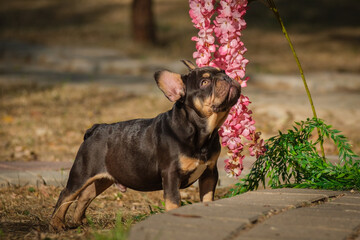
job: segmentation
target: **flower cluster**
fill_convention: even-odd
[[[205,66],[210,65],[212,55],[216,50],[215,42],[215,38],[213,34],[214,28],[211,22],[211,16],[215,13],[214,6],[214,0],[190,0],[190,9],[189,13],[191,17],[195,27],[199,30],[198,36],[191,39],[196,42],[196,47],[197,51],[193,55],[194,59],[196,59],[197,66]]]
[[[245,0],[238,1],[228,0],[221,0],[219,9],[217,10],[218,14],[214,22],[215,27],[214,31],[220,45],[217,52],[214,54],[215,60],[212,62],[217,66],[225,70],[228,75],[241,83],[242,87],[246,86],[247,77],[244,80],[245,74],[245,67],[249,61],[243,57],[244,53],[248,50],[244,46],[243,42],[240,39],[241,31],[246,28],[246,23],[243,18],[243,17],[246,12],[247,1]]]
[[[247,50],[240,38],[242,30],[246,28],[246,23],[243,18],[247,8],[247,0],[220,0],[219,4],[215,8],[213,0],[189,0],[190,8],[189,12],[195,27],[199,30],[198,36],[191,39],[196,42],[196,50],[193,55],[199,67],[210,65],[224,69],[228,75],[240,83],[242,87],[246,87],[246,83],[248,79],[245,75],[245,70],[246,66],[249,61],[243,56]],[[250,153],[257,157],[263,154],[265,149],[263,140],[260,140],[260,133],[255,132],[254,122],[251,116],[252,112],[248,108],[250,102],[248,97],[241,95],[238,102],[231,110],[226,120],[218,132],[222,138],[222,145],[227,147],[229,151],[229,159],[225,159],[225,171],[231,176],[239,177],[243,168],[242,162],[244,158],[243,152],[244,144],[242,143],[244,138],[252,142],[248,144]],[[210,20],[216,15],[214,21]]]
[[[245,156],[242,153],[244,147],[243,142],[241,136],[248,140],[252,140],[253,133],[255,132],[254,122],[251,116],[252,112],[247,108],[250,102],[248,98],[242,95],[239,99],[237,104],[231,109],[227,118],[222,126],[219,130],[219,134],[221,137],[221,142],[223,146],[227,146],[228,150],[229,159],[225,160],[225,170],[228,174],[232,176],[239,177],[243,168],[242,162]]]

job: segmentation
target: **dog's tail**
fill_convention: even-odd
[[[88,138],[93,135],[94,131],[101,125],[99,124],[95,124],[89,129],[88,129],[84,135],[84,141]]]

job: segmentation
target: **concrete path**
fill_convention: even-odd
[[[36,186],[41,184],[65,187],[72,164],[72,162],[0,162],[0,187],[11,186],[18,186],[31,185]],[[239,181],[236,179],[227,177],[225,171],[223,170],[224,166],[224,159],[219,159],[218,164],[219,174],[219,178],[218,187],[226,187],[233,184],[237,183]],[[244,161],[244,168],[242,176],[244,176],[249,173],[251,167],[256,158],[253,157],[247,157]]]
[[[304,239],[324,239],[328,240],[335,239],[360,239],[360,194],[356,193],[301,189],[279,189],[275,190],[264,190],[246,193],[242,195],[209,203],[199,203],[185,206],[167,213],[154,215],[134,226],[131,230],[129,240],[153,239],[159,240],[166,239],[178,240],[220,239],[235,240]]]
[[[40,184],[59,186],[65,186],[68,177],[69,171],[72,165],[72,162],[0,162],[0,187],[11,186],[20,186],[31,185],[36,186]]]
[[[72,164],[72,162],[37,162],[33,161],[31,162],[0,162],[0,187],[11,186],[18,186],[31,185],[36,186],[39,184],[58,186],[65,187]],[[224,170],[224,161],[225,157],[221,157],[218,161],[219,177],[218,187],[226,187],[234,184],[238,182],[238,180],[227,176]],[[249,172],[256,158],[248,156],[243,160],[244,168],[241,177],[245,177]],[[328,156],[329,160],[334,163],[339,161],[336,156]]]

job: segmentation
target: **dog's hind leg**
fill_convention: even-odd
[[[98,179],[96,180],[83,190],[80,194],[78,199],[76,208],[75,209],[73,221],[77,225],[85,224],[87,222],[86,219],[85,213],[88,206],[89,206],[93,199],[94,199],[113,184],[115,182],[111,179],[107,178],[103,177],[105,178]]]
[[[80,185],[73,185],[69,184],[69,182],[75,177],[70,173],[68,184],[65,189],[61,192],[50,221],[50,226],[53,230],[57,231],[65,229],[65,216],[67,211],[69,207],[76,199],[80,194],[79,200],[84,200],[86,195],[89,195],[91,188],[87,191],[84,192],[84,197],[80,199],[81,193],[91,185],[94,184],[96,187],[95,181],[105,179],[109,181],[104,185],[100,184],[98,189],[99,194],[111,185],[110,182],[113,183],[112,177],[106,173],[100,173],[88,179],[84,184]],[[107,187],[100,192],[101,188],[107,186]],[[79,210],[83,208],[84,207],[80,207]]]
[[[81,192],[95,181],[104,177],[109,179],[110,175],[106,173],[101,173],[105,171],[102,167],[95,164],[89,164],[95,161],[86,156],[86,152],[83,144],[80,148],[77,156],[73,166],[70,171],[69,178],[65,189],[61,192],[50,221],[50,229],[57,231],[65,229],[65,216],[67,211],[69,207],[77,198]]]
[[[76,198],[78,193],[77,192],[73,193],[67,188],[65,188],[65,189],[61,191],[59,198],[55,206],[55,208],[50,221],[50,229],[53,230],[57,231],[64,230],[65,228],[65,224],[64,222],[66,213],[69,207],[74,201]]]
[[[105,142],[91,141],[92,136],[92,132],[90,132],[84,142],[80,147],[73,165],[70,171],[69,178],[65,189],[61,192],[50,221],[50,228],[57,231],[65,229],[65,216],[69,207],[78,197],[84,189],[85,189],[95,181],[104,178],[112,180],[112,177],[107,173],[104,161],[107,147]]]

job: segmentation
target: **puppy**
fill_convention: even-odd
[[[175,103],[170,111],[163,113],[152,119],[138,119],[110,124],[96,124],[85,133],[84,140],[79,149],[74,163],[71,169],[66,188],[61,192],[50,221],[50,229],[61,230],[65,228],[65,216],[68,208],[73,201],[78,199],[73,218],[75,224],[85,223],[85,212],[91,201],[114,183],[123,191],[129,188],[140,191],[147,191],[164,190],[165,208],[171,210],[180,206],[180,198],[179,189],[186,188],[199,179],[199,189],[201,201],[213,201],[215,188],[218,180],[217,161],[220,151],[218,129],[226,119],[230,109],[237,101],[240,96],[241,89],[239,83],[227,76],[223,70],[211,67],[198,68],[189,61],[182,61],[190,69],[188,74],[182,75],[164,70],[155,73],[155,79],[158,86],[168,99]]]

